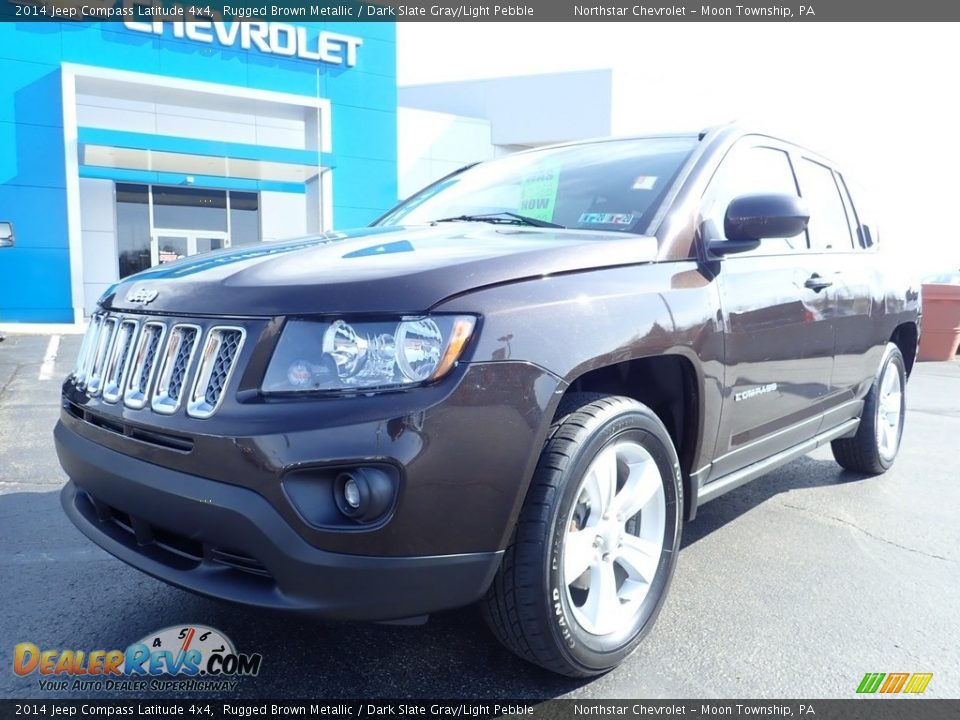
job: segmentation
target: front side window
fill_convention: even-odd
[[[802,197],[806,201],[810,214],[808,233],[811,248],[821,250],[850,250],[852,246],[852,239],[845,209],[832,170],[826,166],[805,158],[799,161],[798,173]]]
[[[705,195],[701,213],[701,233],[707,240],[724,238],[724,219],[727,208],[731,201],[742,195],[779,193],[798,196],[797,186],[788,154],[780,149],[762,146],[740,146],[733,149],[723,161],[712,179]],[[758,248],[745,254],[783,254],[806,248],[806,236],[802,233],[790,238],[771,238],[762,240]]]
[[[379,225],[416,225],[451,219],[472,219],[500,215],[498,221],[519,221],[508,213],[567,228],[642,233],[646,231],[663,197],[697,143],[695,136],[674,138],[651,138],[582,144],[527,152],[476,165],[434,184],[400,205],[381,220]]]

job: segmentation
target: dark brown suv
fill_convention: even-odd
[[[862,473],[883,473],[895,460],[903,426],[905,385],[918,340],[918,289],[883,262],[873,218],[835,165],[806,150],[764,135],[725,128],[708,133],[580,143],[522,153],[464,169],[430,186],[366,229],[204,255],[148,270],[109,290],[93,317],[74,373],[66,381],[55,443],[70,480],[62,494],[65,511],[86,536],[124,561],[162,580],[209,596],[345,619],[401,620],[479,601],[494,632],[516,654],[559,673],[586,676],[610,669],[636,647],[659,613],[676,563],[683,522],[694,518],[698,505],[828,442],[841,466]]]

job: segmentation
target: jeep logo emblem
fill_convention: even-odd
[[[146,305],[153,301],[158,295],[158,291],[142,287],[131,290],[126,297],[126,302],[136,304]]]

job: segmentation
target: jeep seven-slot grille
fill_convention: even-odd
[[[120,402],[133,409],[148,407],[158,413],[173,414],[186,404],[186,414],[199,418],[208,418],[218,409],[236,365],[245,335],[243,328],[212,325],[205,330],[198,325],[150,318],[141,323],[135,318],[101,312],[93,317],[82,345],[73,377],[78,387],[92,396],[100,394],[107,404]]]
[[[118,321],[114,318],[106,318],[100,327],[99,335],[92,354],[86,381],[87,392],[92,396],[98,395],[102,389],[108,358],[112,349],[112,343],[115,338]]]
[[[143,407],[146,403],[159,349],[165,334],[165,326],[157,322],[151,322],[144,325],[136,350],[124,399],[127,406],[139,409]]]
[[[241,328],[215,327],[208,334],[201,357],[200,366],[187,409],[189,415],[202,418],[208,417],[216,411],[223,397],[223,393],[236,364],[236,360],[244,340],[244,332]]]
[[[196,343],[198,333],[194,328],[190,328],[185,331],[185,338],[177,357],[169,385],[169,394],[174,397],[179,397],[182,389],[188,368],[188,361],[191,356]]]
[[[130,357],[132,353],[137,330],[137,322],[130,320],[124,320],[119,325],[116,338],[108,360],[102,393],[104,399],[109,402],[117,402],[123,394],[122,379]]]
[[[200,331],[197,326],[178,324],[171,329],[166,346],[161,358],[156,385],[153,393],[151,405],[153,410],[165,414],[171,414],[179,408],[185,378],[193,359]]]
[[[213,366],[213,370],[205,391],[206,402],[212,406],[217,405],[240,345],[241,334],[238,330],[223,331],[223,338]]]

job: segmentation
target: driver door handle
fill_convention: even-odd
[[[818,292],[828,287],[832,286],[833,282],[825,278],[821,277],[818,273],[814,273],[805,281],[804,286],[817,292]]]

